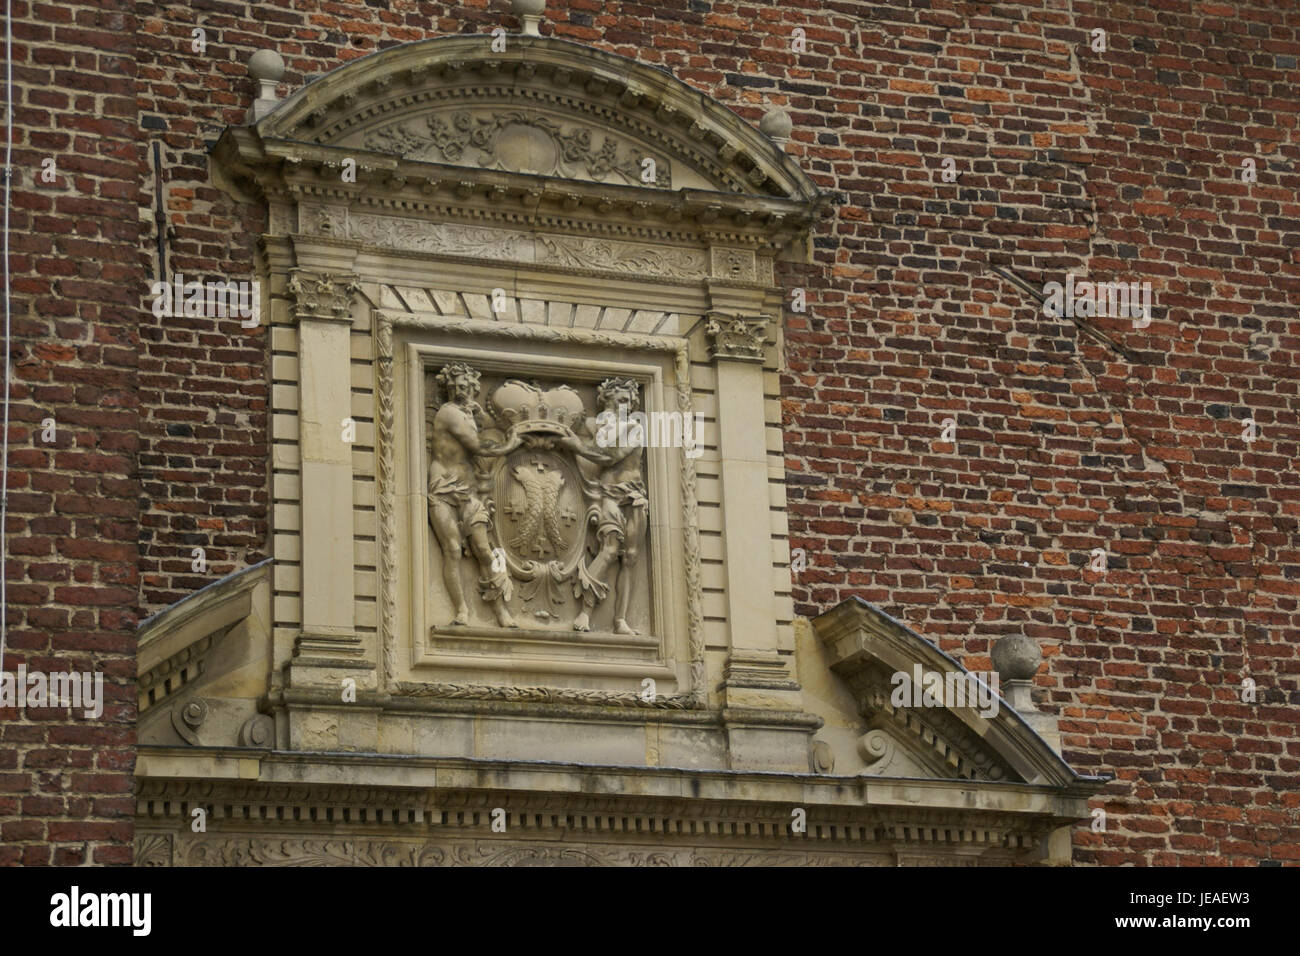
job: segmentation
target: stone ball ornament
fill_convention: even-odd
[[[1003,680],[1031,680],[1037,672],[1043,657],[1042,652],[1036,641],[1023,634],[1013,634],[1001,638],[994,642],[991,652],[992,664]]]
[[[759,122],[759,131],[776,141],[784,141],[789,139],[793,128],[793,122],[790,116],[783,108],[772,108],[767,111]]]
[[[278,82],[282,77],[285,71],[285,64],[283,59],[276,51],[268,49],[262,49],[253,53],[248,62],[248,70],[250,75],[259,82]]]

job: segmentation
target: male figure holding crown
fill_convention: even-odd
[[[444,583],[455,610],[452,625],[469,624],[469,614],[460,579],[460,563],[467,543],[480,568],[479,589],[483,600],[492,608],[499,627],[517,627],[505,604],[511,596],[511,581],[505,566],[495,571],[488,534],[493,512],[479,492],[474,466],[475,456],[504,457],[519,446],[517,437],[497,446],[481,442],[478,429],[493,424],[475,399],[480,387],[480,373],[463,363],[454,363],[443,368],[436,377],[445,400],[434,415],[428,496],[430,521],[442,553]]]
[[[575,594],[581,598],[584,607],[572,623],[575,631],[590,631],[590,614],[594,607],[606,599],[612,586],[614,593],[614,633],[635,634],[627,619],[634,582],[631,575],[645,541],[648,519],[648,494],[642,471],[642,451],[645,439],[637,434],[620,434],[614,442],[601,444],[589,443],[575,436],[560,439],[560,444],[597,465],[601,471],[590,484],[587,524],[596,523],[596,554],[590,563],[579,562]],[[634,380],[614,378],[603,381],[597,389],[597,403],[602,413],[615,413],[623,407],[622,427],[640,429],[640,425],[629,425],[626,414],[639,405],[639,386]],[[587,422],[589,432],[597,434],[597,418]]]

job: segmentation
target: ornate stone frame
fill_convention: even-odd
[[[399,536],[396,498],[398,443],[404,440],[396,431],[394,330],[412,329],[431,334],[467,334],[505,340],[545,342],[670,354],[673,363],[678,411],[686,415],[692,412],[688,343],[684,338],[619,333],[547,326],[509,325],[488,321],[376,310],[374,314],[377,350],[378,465],[377,469],[380,548],[380,688],[396,696],[521,701],[548,701],[657,709],[694,709],[704,707],[707,700],[695,461],[680,450],[680,492],[683,524],[689,686],[686,692],[645,701],[635,692],[541,686],[512,687],[475,683],[398,681],[398,585],[396,561]],[[655,671],[647,667],[645,676],[655,676]],[[663,560],[656,561],[662,575]],[[419,387],[413,380],[407,390]]]

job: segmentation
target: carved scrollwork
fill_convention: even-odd
[[[605,269],[613,271],[663,275],[670,277],[692,278],[702,275],[705,269],[705,256],[699,251],[631,245],[594,239],[579,239],[548,236],[538,236],[538,262],[552,262],[571,267]]]
[[[196,732],[204,724],[209,712],[209,707],[206,701],[197,697],[176,704],[172,711],[172,724],[177,733],[191,745],[199,745],[199,739]]]
[[[408,159],[437,161],[603,182],[612,179],[635,185],[650,185],[665,189],[672,189],[670,160],[662,155],[653,155],[606,132],[598,134],[586,125],[558,122],[542,115],[518,110],[485,114],[463,110],[429,115],[420,121],[403,121],[385,125],[366,134],[363,143],[366,149],[398,155]]]

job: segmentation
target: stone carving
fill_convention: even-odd
[[[349,221],[349,236],[382,246],[459,255],[469,255],[492,259],[502,258],[526,261],[532,238],[521,233],[444,223],[433,224],[395,217],[366,214],[353,214]]]
[[[642,440],[628,433],[641,426],[627,419],[640,406],[638,384],[630,379],[608,379],[597,390],[597,402],[607,424],[599,426],[594,418],[588,422],[589,431],[598,432],[612,423],[614,440],[591,444],[576,436],[564,440],[563,444],[578,455],[597,464],[601,470],[589,489],[591,500],[587,513],[587,525],[596,524],[597,553],[591,563],[580,562],[575,594],[581,596],[584,608],[572,624],[576,631],[590,631],[590,614],[594,606],[607,598],[612,588],[614,596],[614,633],[636,634],[627,621],[633,570],[640,557],[648,523],[648,494],[642,472]]]
[[[350,321],[351,301],[352,295],[360,290],[360,284],[354,276],[337,276],[294,270],[289,278],[288,291],[296,298],[298,318],[310,318],[335,321]]]
[[[549,236],[538,236],[537,262],[553,262],[570,267],[605,269],[613,271],[663,275],[670,277],[694,278],[702,275],[705,269],[705,258],[703,252],[617,243],[594,239],[580,239]]]
[[[185,866],[382,866],[427,867],[470,866],[489,867],[630,866],[634,867],[871,866],[891,865],[896,860],[907,865],[974,865],[977,857],[955,858],[937,853],[833,852],[797,849],[694,850],[688,847],[619,846],[614,844],[584,843],[565,846],[485,840],[431,842],[367,838],[283,838],[259,836],[214,835],[185,841],[176,854],[176,862]],[[164,866],[171,863],[170,835],[146,835],[137,841],[137,865]],[[146,846],[149,856],[141,861],[140,852]],[[160,848],[162,839],[167,841],[165,858]]]
[[[503,457],[520,444],[516,435],[512,444],[498,446],[485,443],[479,437],[479,426],[492,424],[474,398],[479,388],[479,373],[461,362],[446,366],[437,376],[446,398],[434,416],[428,492],[429,519],[443,554],[443,581],[454,608],[453,624],[469,624],[469,610],[461,587],[459,563],[467,544],[480,567],[479,590],[484,602],[491,607],[500,627],[517,627],[505,605],[511,594],[511,581],[504,567],[499,567],[488,538],[493,519],[492,501],[482,497],[479,471],[475,462],[485,457]]]
[[[173,837],[169,834],[149,834],[137,834],[135,845],[135,865],[139,867],[154,867],[171,866],[173,862]]]
[[[561,688],[541,686],[512,686],[443,682],[419,683],[399,682],[395,687],[395,694],[413,698],[466,699],[515,703],[534,703],[584,705],[660,710],[682,710],[701,706],[702,695],[695,693],[679,695],[659,695],[649,699],[641,693],[574,688]]]
[[[516,579],[521,583],[523,627],[545,626],[562,618],[565,584],[580,603],[571,626],[574,631],[590,631],[592,610],[612,596],[614,634],[638,634],[628,621],[632,595],[639,585],[635,570],[645,543],[649,500],[643,472],[643,439],[629,434],[628,414],[639,406],[639,385],[630,379],[608,379],[595,390],[599,416],[589,416],[581,393],[565,383],[546,387],[512,378],[492,388],[485,411],[477,402],[481,375],[461,362],[439,371],[436,382],[446,397],[433,414],[429,487],[430,520],[443,555],[442,580],[453,609],[452,626],[471,624],[471,614],[461,589],[459,558],[467,542],[481,569],[479,592],[501,627],[521,626],[507,609]],[[610,434],[605,415],[614,419]]]
[[[757,277],[756,253],[752,250],[718,247],[713,247],[712,252],[712,272],[715,277],[736,281],[753,282]]]
[[[304,232],[326,236],[339,237],[347,234],[347,207],[336,208],[302,204],[299,210],[301,227]]]
[[[446,863],[446,853],[436,846],[403,843],[392,841],[295,838],[283,839],[250,837],[204,840],[191,843],[183,853],[184,865],[193,866],[437,866]]]
[[[347,232],[350,237],[383,247],[481,258],[543,263],[589,272],[600,270],[633,274],[658,274],[673,278],[700,278],[706,274],[706,257],[702,251],[605,239],[526,234],[507,230],[450,223],[430,223],[390,216],[354,212],[347,220]]]
[[[441,162],[600,182],[613,181],[672,189],[670,161],[663,155],[652,155],[603,131],[598,146],[591,127],[570,123],[562,124],[542,115],[517,110],[486,114],[464,110],[386,125],[367,134],[362,143],[366,149],[398,155],[405,159]]]
[[[711,339],[709,352],[712,359],[722,358],[761,362],[764,357],[764,345],[770,319],[766,316],[736,316],[710,312],[706,319],[706,332]]]
[[[267,715],[260,714],[252,716],[241,726],[238,736],[238,742],[240,746],[261,748],[273,746],[274,740],[274,721]]]
[[[683,452],[680,462],[690,680],[689,691],[679,696],[660,695],[649,705],[633,693],[611,690],[540,687],[515,687],[475,683],[399,682],[396,577],[397,572],[396,449],[393,368],[395,327],[401,327],[452,335],[468,333],[514,343],[523,351],[536,341],[609,348],[672,352],[676,385],[677,411],[683,416],[691,414],[690,360],[686,340],[641,334],[460,319],[380,310],[376,313],[379,495],[380,560],[381,572],[379,603],[384,687],[393,694],[420,697],[544,703],[560,702],[614,707],[699,708],[706,705],[705,645],[695,460]]]
[[[209,708],[207,702],[201,698],[195,697],[188,701],[176,704],[171,713],[173,727],[182,738],[192,745],[199,745],[197,731],[202,725],[208,716]]]
[[[833,772],[835,763],[835,755],[829,744],[821,740],[814,740],[812,744],[811,765],[814,772],[828,774]]]

